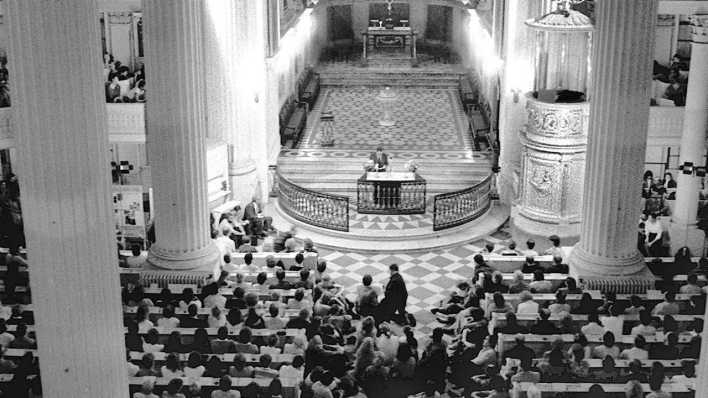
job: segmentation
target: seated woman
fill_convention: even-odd
[[[549,306],[549,310],[552,315],[557,315],[566,314],[570,313],[571,309],[570,305],[566,301],[566,293],[563,291],[557,291],[556,294],[556,299],[554,303]]]
[[[524,291],[528,290],[528,284],[524,280],[524,275],[519,269],[513,272],[512,280],[509,285],[509,293],[516,294],[520,293]]]
[[[542,379],[547,382],[560,382],[565,380],[568,376],[567,369],[570,361],[568,355],[563,349],[563,339],[557,338],[551,344],[551,350],[545,352],[543,356],[543,361],[538,365],[542,375]]]
[[[492,313],[509,313],[514,311],[510,304],[506,302],[502,293],[497,291],[493,295],[493,301],[488,308],[488,312],[491,316]]]
[[[587,315],[596,310],[596,304],[594,304],[592,297],[588,292],[581,294],[581,298],[578,304],[575,308],[571,309],[571,314],[582,315]]]
[[[595,347],[592,350],[592,357],[594,358],[603,359],[609,356],[613,358],[618,358],[620,353],[619,348],[615,343],[615,337],[613,333],[608,331],[603,336],[603,344]]]
[[[589,365],[585,358],[585,350],[583,346],[575,342],[570,348],[571,354],[571,359],[569,365],[569,375],[571,379],[575,382],[583,382],[589,379],[590,371]]]
[[[602,368],[598,371],[593,372],[593,376],[596,381],[603,383],[616,383],[619,379],[619,374],[616,366],[615,359],[610,355],[608,355],[603,358],[602,363]]]

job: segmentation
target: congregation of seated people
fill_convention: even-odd
[[[120,61],[114,60],[112,54],[104,53],[104,70],[103,74],[105,85],[106,102],[111,103],[126,103],[145,102],[146,97],[145,90],[145,75],[144,66],[137,67],[133,71],[129,66],[123,65]]]

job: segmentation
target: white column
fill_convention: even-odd
[[[230,180],[234,191],[233,198],[244,204],[249,202],[256,193],[258,182],[256,160],[262,152],[259,147],[265,133],[261,122],[262,114],[259,110],[259,106],[264,100],[263,96],[259,90],[259,83],[265,79],[265,31],[258,28],[264,25],[266,13],[263,2],[237,2],[235,10],[230,19],[236,39],[232,50],[235,60],[237,86],[241,88],[236,94],[235,100],[237,127],[229,138],[232,150],[229,168]]]
[[[146,113],[147,143],[148,157],[151,167],[156,212],[155,221],[156,243],[151,247],[148,258],[149,263],[157,267],[176,270],[199,269],[210,271],[219,263],[219,253],[210,236],[207,195],[206,151],[206,113],[205,62],[202,49],[204,38],[202,25],[205,3],[200,0],[151,0],[144,3],[146,69],[151,76]]]
[[[708,128],[708,15],[690,17],[693,29],[690,68],[681,142],[679,164],[691,162],[696,166],[704,166],[706,132]],[[695,255],[702,255],[705,236],[703,231],[697,228],[697,219],[700,184],[700,177],[680,173],[675,177],[677,181],[676,201],[670,227],[671,248],[673,252],[684,246],[688,246]]]
[[[610,281],[632,275],[632,279],[649,280],[643,258],[637,250],[637,228],[640,212],[640,191],[638,187],[642,177],[646,146],[649,109],[649,99],[657,6],[657,0],[597,0],[595,11],[596,30],[593,38],[591,103],[581,231],[580,241],[572,252],[570,260],[572,273],[587,280]]]
[[[101,49],[96,0],[55,1],[37,0],[10,0],[5,2],[5,16],[9,31],[9,57],[13,88],[12,111],[18,146],[17,171],[20,183],[25,233],[27,237],[29,268],[44,397],[52,398],[81,397],[128,397],[128,389],[114,226],[111,204],[109,143],[107,130],[105,97],[102,79]]]
[[[526,93],[533,90],[534,80],[534,33],[523,23],[528,19],[541,16],[549,10],[545,8],[545,1],[531,0],[519,0],[506,3],[504,42],[510,44],[505,47],[504,61],[500,92],[499,127],[500,150],[499,159],[500,170],[497,181],[500,198],[506,205],[512,205],[520,188],[519,177],[521,170],[521,160],[522,146],[518,135],[526,120]]]

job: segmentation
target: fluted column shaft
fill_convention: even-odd
[[[109,149],[96,0],[57,1],[37,0],[10,0],[5,2],[10,43],[9,52],[13,85],[12,111],[18,146],[17,169],[20,184],[25,232],[28,244],[29,271],[44,397],[128,397],[128,389],[114,226],[111,204]]]
[[[656,0],[597,0],[595,10],[596,30],[593,38],[591,103],[581,231],[581,239],[571,255],[571,264],[578,275],[618,276],[637,273],[645,269],[643,259],[637,249],[637,225],[640,213],[640,191],[637,183],[641,182],[645,156],[649,110],[649,98],[657,5]]]
[[[177,270],[202,268],[207,271],[219,263],[219,254],[210,237],[207,195],[206,144],[207,123],[206,119],[205,60],[203,52],[204,34],[202,23],[205,15],[205,2],[198,0],[149,0],[144,3],[146,69],[151,76],[146,122],[148,159],[150,163],[155,202],[155,222],[156,242],[150,249],[148,261],[158,267]]]
[[[696,166],[704,166],[706,132],[708,128],[708,34],[708,28],[700,24],[708,26],[708,16],[691,16],[693,31],[690,68],[681,142],[679,163],[691,162]],[[693,175],[682,174],[676,175],[677,185],[676,200],[672,216],[671,241],[674,248],[687,245],[695,251],[703,248],[703,232],[696,229],[696,224],[700,186],[700,179]]]

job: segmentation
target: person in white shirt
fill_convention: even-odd
[[[150,329],[144,338],[143,348],[143,352],[148,353],[156,352],[160,352],[164,350],[164,345],[158,344],[159,332],[155,329]]]
[[[698,276],[695,274],[689,274],[687,278],[687,284],[680,287],[679,292],[682,294],[701,295],[703,292],[702,288],[698,284]]]
[[[139,245],[133,245],[131,249],[132,256],[126,258],[125,263],[127,268],[138,268],[142,267],[147,259],[147,255],[142,254]]]
[[[184,368],[184,376],[191,379],[197,379],[201,378],[205,371],[205,368],[202,364],[201,354],[195,351],[189,354],[187,364]]]
[[[641,310],[639,316],[640,324],[632,328],[630,334],[634,336],[638,335],[649,336],[654,336],[656,333],[656,328],[651,324],[652,320],[651,314],[646,310]]]
[[[608,309],[608,316],[603,316],[599,318],[601,323],[605,330],[612,332],[616,336],[621,336],[623,333],[624,315],[617,315],[616,306],[612,305]]]
[[[168,304],[163,309],[162,313],[162,317],[157,320],[157,326],[160,328],[171,329],[179,327],[179,323],[180,323],[179,319],[175,315],[175,311],[173,306]]]
[[[550,236],[548,238],[552,245],[550,248],[544,251],[544,255],[548,255],[555,256],[564,257],[562,249],[560,246],[560,238],[556,235],[555,234]]]
[[[588,323],[581,328],[581,333],[586,336],[594,336],[603,335],[606,331],[600,322],[597,312],[593,312],[588,315]]]
[[[241,396],[240,391],[232,389],[232,381],[230,377],[225,375],[220,378],[219,383],[219,388],[211,393],[210,398],[240,398]]]
[[[285,328],[285,321],[279,317],[280,308],[274,303],[269,305],[269,315],[271,316],[264,317],[265,328],[273,330],[280,330]]]
[[[522,291],[519,295],[520,302],[517,307],[516,314],[538,314],[539,308],[539,304],[533,301],[533,295],[528,291]]]
[[[213,306],[211,312],[207,320],[209,328],[218,328],[222,326],[225,326],[227,322],[225,314],[220,310],[218,306]]]
[[[211,283],[203,288],[202,291],[203,294],[208,295],[204,298],[204,302],[203,304],[205,308],[217,307],[223,310],[225,307],[227,299],[219,293],[218,283]]]
[[[671,383],[680,383],[686,386],[691,390],[695,390],[695,385],[697,381],[695,370],[695,361],[689,360],[683,360],[682,363],[682,374],[673,376],[671,379]]]
[[[279,375],[281,379],[294,379],[298,383],[302,381],[304,376],[304,358],[300,355],[296,355],[293,359],[291,365],[282,365],[279,371]]]
[[[607,356],[617,359],[620,353],[619,347],[615,343],[615,338],[613,333],[608,331],[603,336],[603,344],[595,347],[591,350],[593,358],[603,359]]]
[[[376,340],[376,345],[379,351],[383,353],[384,364],[388,365],[392,364],[398,352],[399,340],[397,336],[392,336],[390,329],[388,324],[382,323],[379,327],[378,331],[379,335]]]
[[[304,336],[300,335],[294,337],[292,343],[286,343],[283,348],[283,353],[285,354],[300,355],[304,355],[305,351],[307,347],[307,343]]]
[[[180,309],[186,311],[188,307],[193,303],[198,309],[202,308],[202,302],[199,298],[195,296],[192,288],[184,288],[182,295],[184,297],[180,300],[179,305]]]
[[[185,376],[179,365],[179,360],[177,354],[171,353],[166,356],[165,363],[160,369],[162,378],[171,379]]]
[[[535,241],[531,239],[530,239],[526,242],[527,248],[527,249],[521,252],[522,255],[526,257],[538,257],[539,255],[538,251],[534,250],[535,246]]]
[[[148,308],[144,306],[139,306],[136,312],[136,321],[138,325],[138,333],[143,334],[147,333],[150,330],[154,328],[154,324],[148,319]]]
[[[555,315],[562,316],[566,314],[569,314],[571,310],[571,306],[566,302],[566,292],[559,290],[556,294],[556,299],[554,303],[549,306],[549,310],[551,313],[551,315]]]
[[[228,228],[222,228],[221,231],[221,235],[215,238],[214,242],[221,254],[220,258],[223,258],[224,255],[230,254],[236,251],[235,242],[229,237],[230,229]]]
[[[153,394],[154,385],[154,381],[149,378],[144,380],[140,390],[142,391],[134,393],[133,398],[158,398],[157,394]]]
[[[662,238],[663,228],[660,221],[657,220],[658,214],[653,212],[645,223],[645,243],[648,249],[649,256],[654,257],[660,257],[662,253]]]
[[[647,360],[649,355],[647,350],[645,349],[646,345],[646,341],[644,337],[640,335],[637,335],[634,340],[634,347],[623,350],[620,354],[620,359],[632,360],[636,359],[641,360]]]
[[[679,305],[675,301],[675,293],[672,291],[667,291],[665,294],[665,300],[657,304],[652,311],[652,315],[675,315],[679,314],[680,310]]]

